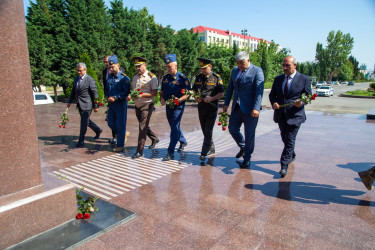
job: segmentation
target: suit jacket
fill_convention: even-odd
[[[237,66],[233,68],[228,86],[226,93],[224,106],[229,106],[232,96],[235,103],[239,97],[240,103],[240,108],[242,112],[246,114],[250,114],[252,110],[260,110],[264,87],[264,77],[262,69],[252,64],[251,63],[249,67],[241,78],[240,84],[237,83],[236,78],[239,71]],[[233,113],[235,106],[233,103],[232,108]]]
[[[79,76],[77,76],[74,80],[74,81],[71,93],[69,98],[68,103],[72,102],[75,97],[77,101],[77,107],[79,107],[83,110],[92,110],[94,106],[95,107],[98,106],[94,104],[94,102],[98,97],[98,93],[96,83],[94,79],[87,74],[86,74],[82,81],[79,85],[77,90],[77,85],[79,80]]]
[[[108,70],[106,67],[104,70],[103,68],[102,75],[103,82],[102,80],[103,84],[102,87],[104,91],[104,93],[106,93],[107,81],[107,77],[109,77],[109,75],[107,75]]]
[[[306,76],[296,71],[296,74],[292,81],[291,85],[286,96],[285,97],[282,85],[285,78],[285,74],[280,75],[275,78],[269,95],[269,99],[272,105],[276,102],[280,105],[285,104],[292,103],[298,99],[300,99],[303,93],[311,96],[311,86],[309,77]],[[291,105],[275,110],[274,111],[274,120],[277,124],[281,119],[285,119],[289,125],[298,125],[306,121],[306,117],[304,107],[304,103],[300,108]]]

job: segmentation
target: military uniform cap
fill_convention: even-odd
[[[147,59],[144,58],[139,56],[135,56],[137,57],[133,57],[132,60],[134,61],[134,65],[137,66],[138,66],[142,64],[147,62]]]
[[[165,63],[168,64],[172,62],[176,62],[177,61],[177,57],[176,54],[167,54],[165,58]]]
[[[197,58],[199,61],[199,67],[201,68],[205,68],[212,64],[212,60],[204,58]]]
[[[116,55],[114,55],[108,58],[109,65],[112,65],[118,63],[118,59]]]

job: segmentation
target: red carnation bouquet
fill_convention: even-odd
[[[99,104],[99,107],[107,107],[107,109],[104,113],[106,116],[105,121],[107,121],[108,107],[108,99],[104,97],[102,100],[95,100],[95,104]]]
[[[300,99],[298,99],[296,103],[299,104],[303,102],[305,105],[310,104],[311,104],[311,101],[316,99],[317,95],[316,93],[312,95],[308,94],[307,96],[305,93],[302,93],[302,95]],[[292,105],[295,103],[293,102],[291,103],[280,105],[279,104],[280,109],[282,107],[290,106],[288,105]]]
[[[226,112],[221,112],[223,113],[218,113],[220,114],[219,119],[218,125],[221,126],[222,126],[222,129],[224,132],[229,124],[229,122],[228,119],[230,118],[230,114],[229,116]]]
[[[172,98],[167,100],[166,99],[166,104],[167,104],[169,108],[173,109],[180,105],[180,101],[179,103],[178,98],[172,95]]]
[[[67,115],[68,109],[67,107],[65,112],[66,113],[64,113],[60,115],[61,119],[59,126],[61,128],[65,128],[67,123],[69,120]]]
[[[134,89],[130,91],[130,95],[133,100],[138,99],[141,97],[139,96],[143,94],[143,93],[140,88],[136,88],[138,89]]]
[[[76,216],[77,219],[89,219],[92,212],[96,212],[99,210],[98,209],[95,205],[96,200],[100,198],[96,196],[93,198],[90,196],[85,199],[84,198],[81,194],[80,196],[80,191],[84,189],[84,187],[80,188],[81,189],[76,190],[76,195],[78,207],[78,213]]]

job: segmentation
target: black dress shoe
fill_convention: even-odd
[[[131,158],[134,159],[139,158],[143,156],[143,153],[136,152]]]
[[[240,168],[250,168],[250,161],[248,160],[244,160],[240,166]]]
[[[76,148],[83,148],[84,146],[84,142],[83,141],[79,141],[76,145]]]
[[[97,131],[95,138],[94,136],[95,141],[97,139],[99,139],[101,132],[102,134],[102,129],[98,132]]]
[[[163,161],[167,161],[172,160],[174,159],[174,155],[170,155],[169,152],[163,159]]]
[[[244,152],[242,149],[237,153],[236,158],[239,158],[243,156]]]
[[[187,143],[180,143],[180,148],[179,146],[178,152],[182,152],[184,149],[186,145],[187,147]]]
[[[113,145],[116,145],[117,143],[117,139],[115,138],[113,138],[109,140],[109,143]]]
[[[282,179],[283,178],[286,176],[287,172],[287,170],[285,169],[281,169],[279,173],[280,173]]]
[[[296,157],[297,156],[293,156],[291,160],[291,163],[295,161]]]
[[[149,145],[149,149],[154,149],[156,145],[159,141],[159,139],[154,139],[156,140],[152,140],[152,142],[150,146]]]
[[[198,158],[202,161],[205,161],[206,160],[206,156],[202,155]]]
[[[215,154],[215,149],[213,149],[209,150],[210,151],[206,154],[209,155]]]

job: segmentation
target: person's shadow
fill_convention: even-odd
[[[261,191],[265,195],[279,198],[280,199],[301,202],[301,203],[322,204],[328,204],[333,203],[349,205],[357,205],[361,206],[362,204],[359,199],[352,198],[349,196],[360,196],[366,193],[365,192],[353,190],[349,190],[339,189],[332,185],[320,184],[308,182],[302,182],[284,181],[281,186],[279,182],[269,182],[262,185],[252,184],[246,184],[245,187],[251,189]],[[375,206],[375,202],[368,202],[365,206]],[[277,194],[275,196],[275,190],[278,190]]]
[[[344,165],[345,164],[338,164],[337,166],[344,169],[349,169],[357,173],[363,171],[365,171],[369,169],[375,165],[375,163],[373,162],[359,162],[357,163],[348,163]],[[357,181],[358,182],[362,182],[362,180],[357,176],[359,175],[355,174],[356,178],[353,179]]]

